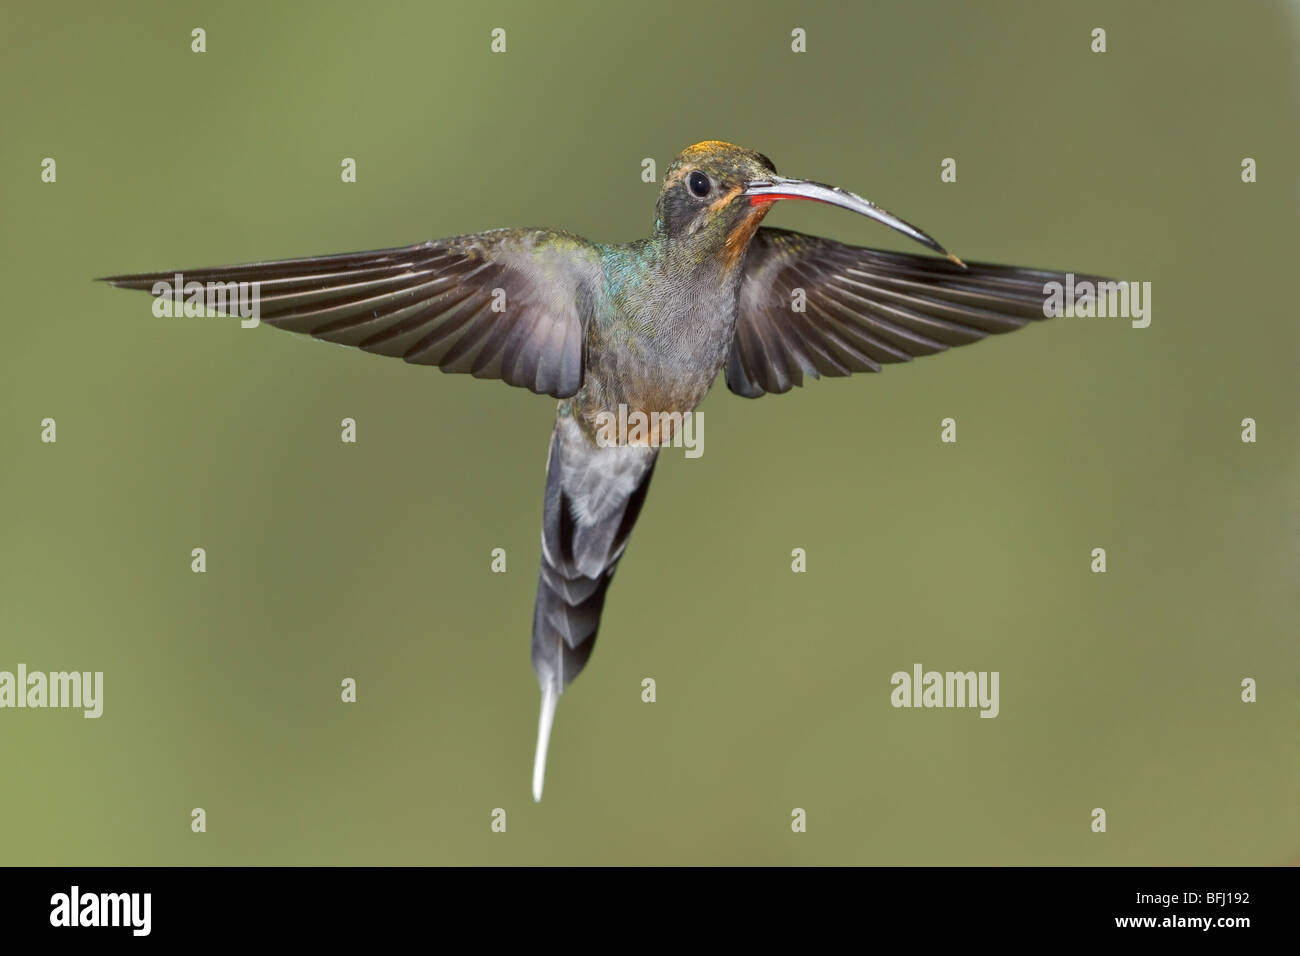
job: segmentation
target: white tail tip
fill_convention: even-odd
[[[542,695],[532,787],[535,802],[540,802],[542,796],[548,747],[555,713],[559,696],[552,681],[548,681],[542,691]]]

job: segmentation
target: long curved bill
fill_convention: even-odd
[[[787,199],[807,200],[825,203],[863,215],[888,226],[942,255],[960,266],[966,266],[958,257],[948,252],[935,240],[924,232],[860,196],[834,186],[808,181],[793,179],[774,175],[766,179],[749,181],[741,194],[750,198],[750,204],[755,205]]]

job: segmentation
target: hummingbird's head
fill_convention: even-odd
[[[853,211],[884,223],[954,261],[963,264],[928,235],[863,198],[834,186],[777,176],[773,162],[760,153],[721,141],[705,141],[686,148],[668,167],[657,205],[656,231],[674,239],[691,239],[711,255],[717,255],[728,270],[738,262],[773,202],[784,199],[819,201]]]
[[[762,154],[722,141],[705,141],[688,147],[676,157],[667,169],[657,206],[656,230],[673,238],[698,237],[705,246],[731,246],[742,252],[769,206],[751,206],[742,196],[750,181],[765,180],[776,175],[773,163]]]

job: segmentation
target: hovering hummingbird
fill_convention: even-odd
[[[597,421],[620,410],[687,415],[702,401],[720,369],[731,392],[748,398],[783,393],[811,378],[867,372],[1015,329],[1044,316],[1044,283],[1064,280],[1064,274],[982,263],[964,263],[921,230],[855,194],[824,184],[778,176],[769,158],[718,140],[689,146],[668,167],[657,203],[653,235],[627,244],[599,244],[562,231],[537,228],[502,229],[383,250],[181,271],[186,282],[257,284],[261,319],[275,326],[414,363],[503,381],[560,399],[550,444],[542,515],[541,560],[532,631],[532,663],[542,691],[532,794],[541,799],[547,750],[558,699],[592,654],[607,589],[641,509],[665,434],[641,443],[598,441]],[[938,257],[876,250],[760,225],[774,201],[810,199],[875,219],[931,249]],[[150,290],[175,272],[109,276],[114,286]]]

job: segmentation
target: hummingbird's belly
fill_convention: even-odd
[[[600,445],[619,444],[646,444],[656,447],[668,444],[707,393],[711,380],[658,380],[652,374],[634,379],[608,379],[589,375],[580,393],[560,405],[560,417],[571,417],[592,442]],[[637,422],[643,423],[637,432]]]
[[[594,349],[589,341],[583,387],[572,401],[578,419],[593,417],[601,413],[690,413],[702,402],[725,361],[734,329],[734,319],[720,328],[696,328],[689,331],[628,337],[624,342],[613,342],[603,337]]]
[[[560,411],[572,414],[576,423],[594,439],[600,423],[639,414],[653,420],[656,415],[673,423],[692,413],[703,400],[725,362],[734,335],[738,276],[705,274],[685,275],[666,266],[653,281],[628,285],[607,303],[610,310],[586,328],[583,387]]]

